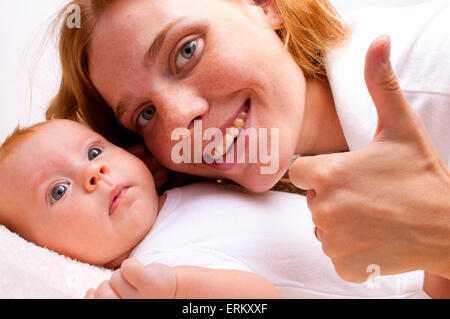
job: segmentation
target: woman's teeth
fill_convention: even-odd
[[[211,158],[215,160],[222,158],[226,154],[228,153],[231,148],[234,144],[241,132],[245,124],[245,119],[247,115],[247,112],[241,112],[234,122],[232,127],[226,129],[226,133],[223,137],[223,143],[219,143],[211,152]]]

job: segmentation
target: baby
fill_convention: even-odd
[[[0,222],[29,241],[75,259],[94,265],[116,269],[110,280],[87,292],[87,298],[280,298],[342,298],[346,297],[387,298],[423,297],[423,272],[418,271],[400,275],[377,277],[370,285],[343,282],[335,273],[332,263],[321,251],[320,243],[314,238],[312,221],[304,197],[288,193],[270,192],[263,194],[253,194],[236,186],[225,186],[206,183],[194,184],[170,190],[161,196],[157,195],[151,173],[140,159],[111,143],[81,124],[65,120],[54,120],[16,131],[0,148]]]

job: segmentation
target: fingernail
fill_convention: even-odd
[[[387,64],[390,62],[391,48],[391,40],[390,36],[386,36],[386,39],[385,44],[383,48],[381,59],[381,61],[383,64]]]

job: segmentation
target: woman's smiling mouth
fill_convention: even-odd
[[[115,211],[119,206],[121,202],[125,196],[127,191],[129,187],[117,186],[111,193],[111,203],[109,209],[109,216],[113,215]]]
[[[223,133],[223,139],[221,144],[220,142],[208,153],[204,148],[204,159],[208,158],[214,161],[224,158],[231,149],[235,144],[244,128],[247,126],[247,117],[250,110],[250,100],[248,99],[243,106],[238,112],[221,130]]]

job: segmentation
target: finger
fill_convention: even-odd
[[[311,156],[312,157],[301,157],[296,160],[290,167],[288,172],[289,178],[292,184],[298,188],[305,190],[310,190],[315,188],[312,182],[310,174],[316,166],[317,159]]]
[[[168,172],[166,168],[162,167],[161,168],[154,172],[153,175],[155,185],[156,189],[158,189],[165,184],[168,180]]]
[[[304,190],[315,190],[316,193],[326,186],[337,182],[336,180],[341,171],[337,169],[342,160],[345,160],[346,155],[351,153],[339,153],[335,154],[330,154],[302,157],[298,158],[291,166],[289,170],[289,180],[297,187]]]
[[[316,226],[315,226],[314,230],[314,234],[316,238],[319,242],[321,242],[323,237],[323,231]]]
[[[95,294],[96,290],[92,288],[90,289],[86,292],[86,293],[84,297],[84,299],[93,299],[95,298]]]
[[[141,263],[134,259],[129,258],[124,261],[123,261],[120,269],[123,277],[130,286],[138,290],[141,285],[142,281],[142,276],[145,270],[145,266]]]
[[[157,170],[161,168],[162,166],[156,158],[152,155],[149,154],[144,158],[142,160],[146,165],[152,173]]]
[[[128,152],[134,155],[142,160],[148,156],[149,154],[148,150],[147,149],[144,145],[139,144],[128,148],[127,149]]]
[[[150,155],[143,159],[143,161],[145,164],[149,169],[153,175],[154,179],[156,180],[158,179],[167,181],[168,173],[167,174],[167,169],[159,163],[159,162],[154,156]]]
[[[378,116],[378,127],[375,135],[386,129],[386,134],[392,136],[394,132],[402,131],[403,126],[410,124],[411,116],[413,112],[401,89],[390,61],[391,45],[391,40],[389,36],[384,35],[375,39],[370,46],[366,55],[365,70],[365,79],[367,87],[377,110]]]
[[[157,188],[158,189],[165,184],[168,180],[168,173],[166,168],[160,164],[158,160],[153,156],[150,154],[144,158],[142,160],[147,167],[148,167],[152,174],[154,179],[156,189]]]
[[[95,294],[95,298],[98,299],[119,299],[119,297],[114,291],[110,285],[109,281],[103,281],[96,290]]]
[[[138,297],[138,293],[136,289],[128,283],[122,275],[122,273],[120,269],[115,271],[114,272],[110,279],[110,285],[111,287],[118,296],[122,299],[137,299]]]

